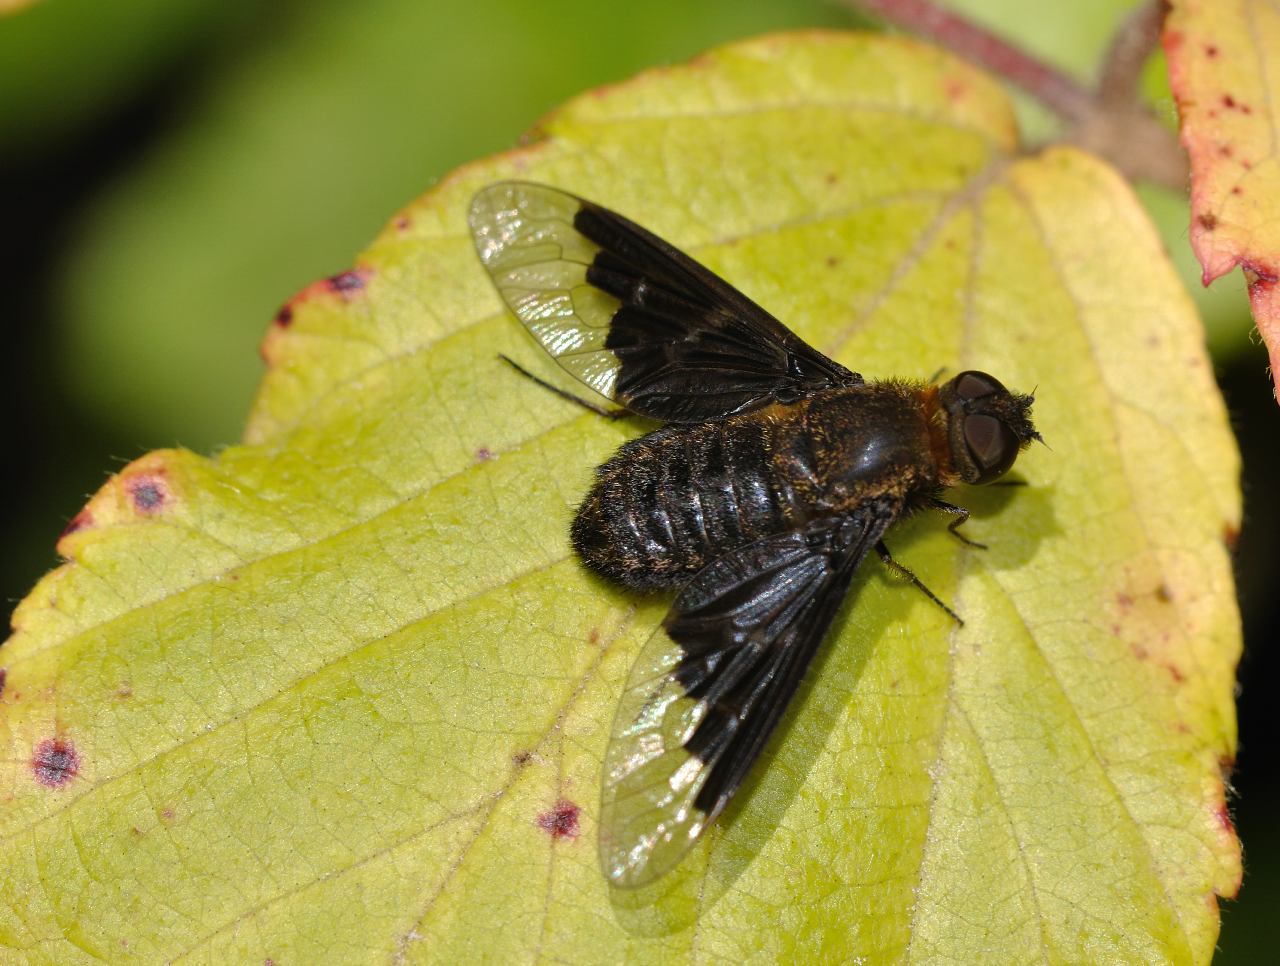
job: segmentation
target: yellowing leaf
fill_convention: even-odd
[[[1163,36],[1172,90],[1178,103],[1182,139],[1192,164],[1192,221],[1189,235],[1207,285],[1239,265],[1244,269],[1256,324],[1269,350],[1272,372],[1280,370],[1280,156],[1277,152],[1277,132],[1280,128],[1280,8],[1259,0],[1172,0]]]
[[[931,48],[879,36],[807,34],[761,38],[585,96],[550,117],[528,147],[466,167],[398,215],[351,271],[311,286],[281,311],[263,347],[270,366],[243,443],[207,460],[183,451],[156,452],[124,469],[91,500],[59,544],[67,559],[19,608],[4,659],[5,800],[0,810],[0,943],[33,959],[207,962],[848,960],[1208,961],[1218,930],[1215,896],[1234,893],[1241,868],[1220,774],[1235,745],[1232,685],[1240,638],[1224,532],[1238,526],[1237,458],[1190,305],[1129,189],[1104,165],[1072,149],[1019,158],[1008,103],[994,82]],[[669,602],[632,597],[587,575],[568,550],[567,525],[596,465],[643,425],[604,422],[517,376],[495,359],[503,351],[553,380],[558,373],[503,308],[473,253],[464,215],[476,189],[511,176],[563,185],[626,213],[707,262],[818,347],[866,374],[925,378],[938,367],[983,367],[1016,388],[1040,387],[1034,416],[1048,443],[1019,460],[1029,487],[958,492],[985,553],[952,541],[939,519],[916,519],[889,534],[894,553],[966,617],[963,629],[870,563],[780,736],[734,805],[678,871],[640,892],[610,892],[596,863],[595,827],[603,746],[629,664]]]

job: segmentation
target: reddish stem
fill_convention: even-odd
[[[1012,82],[1067,121],[1070,128],[1064,138],[1108,159],[1130,178],[1148,180],[1178,190],[1185,189],[1188,176],[1187,160],[1174,134],[1151,113],[1139,96],[1138,83],[1143,66],[1157,43],[1165,11],[1163,0],[1153,0],[1132,12],[1118,28],[1100,72],[1099,90],[1095,93],[1065,73],[1015,47],[1005,39],[928,0],[842,0],[845,4],[876,15],[889,23],[926,38]]]
[[[1021,87],[1038,100],[1069,121],[1080,122],[1093,110],[1093,96],[1085,87],[1063,72],[1023,52],[999,36],[927,0],[847,0],[851,5],[873,14],[916,35],[931,39],[948,49],[987,68]]]

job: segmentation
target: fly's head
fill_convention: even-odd
[[[1042,440],[1029,418],[1034,396],[1011,392],[992,376],[981,371],[969,370],[960,373],[939,388],[939,401],[946,419],[949,444],[954,467],[964,482],[972,484],[986,484],[998,479],[1011,468],[1019,452],[1033,440]]]

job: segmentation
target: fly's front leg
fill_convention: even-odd
[[[980,549],[987,549],[987,545],[971,539],[959,532],[957,528],[966,522],[970,516],[970,511],[965,508],[950,504],[940,500],[932,499],[929,504],[931,508],[953,515],[957,517],[948,527],[950,533],[965,544]]]
[[[624,409],[611,410],[566,391],[538,377],[504,354],[499,354],[498,358],[506,363],[519,373],[537,384],[561,397],[610,420],[617,419],[629,414],[628,410]]]
[[[939,598],[910,570],[893,559],[885,543],[881,540],[876,543],[875,548],[882,560],[891,571],[900,577],[907,580],[923,593],[935,604],[948,614],[958,625],[963,626],[964,622],[952,609]]]

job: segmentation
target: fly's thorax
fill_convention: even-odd
[[[886,381],[818,393],[806,401],[805,427],[812,448],[815,474],[822,486],[825,501],[832,510],[843,511],[878,497],[892,497],[900,506],[949,482],[949,464],[940,463],[936,435],[936,389],[906,382]]]

